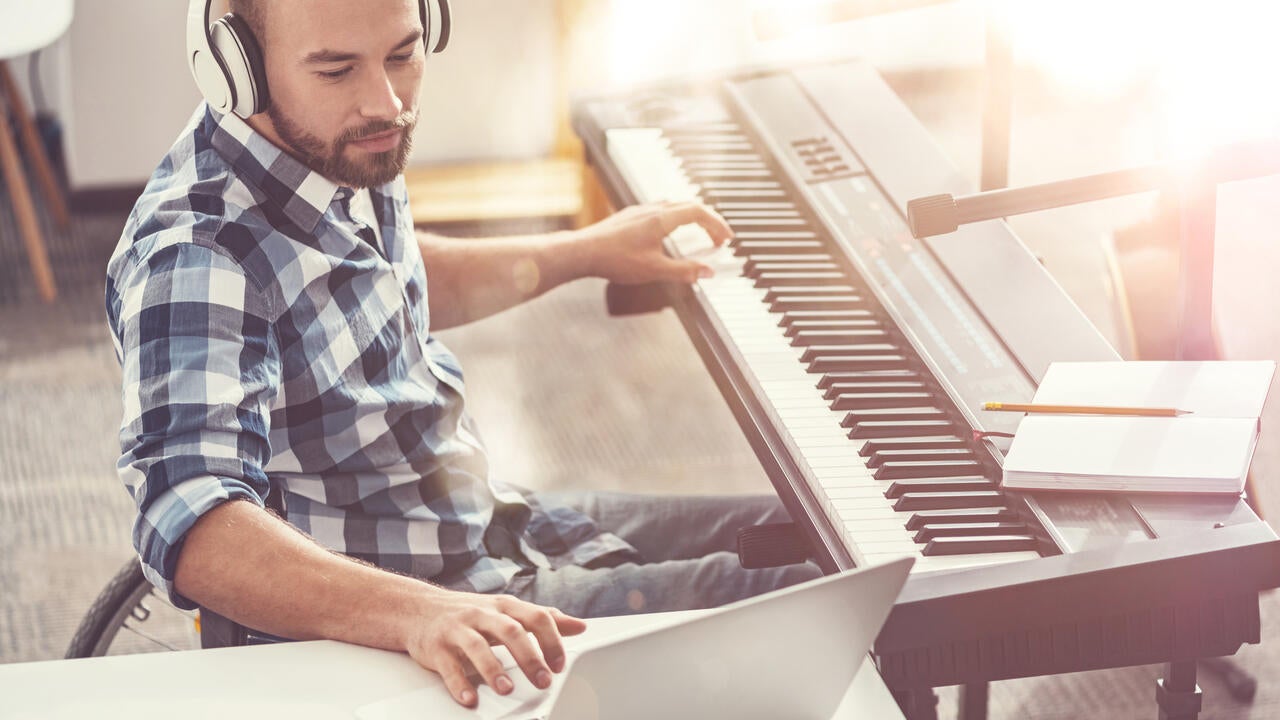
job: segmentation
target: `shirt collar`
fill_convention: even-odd
[[[205,123],[211,123],[211,142],[214,147],[234,169],[248,179],[282,209],[290,221],[308,233],[313,233],[317,224],[337,196],[341,186],[324,177],[281,149],[233,113],[222,115],[208,109]]]

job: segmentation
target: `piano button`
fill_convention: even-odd
[[[890,462],[928,462],[955,460],[976,460],[975,454],[966,447],[943,449],[882,450],[867,455],[866,467],[876,468]]]
[[[827,398],[831,401],[830,408],[837,411],[844,411],[875,408],[896,408],[925,406],[936,401],[937,397],[927,392],[840,392],[848,384],[834,386],[826,392],[830,393],[835,390],[834,396]]]
[[[824,243],[814,240],[768,240],[736,239],[729,242],[735,255],[741,257],[759,254],[786,253],[792,254],[811,253],[816,255],[827,253],[827,248]]]
[[[955,425],[949,421],[929,420],[901,421],[888,422],[870,421],[860,423],[848,433],[848,437],[855,440],[880,438],[920,436],[946,434],[954,431]]]
[[[829,374],[865,370],[880,370],[909,369],[911,362],[904,355],[876,355],[847,357],[819,358],[809,363],[808,368],[809,372],[817,374]]]
[[[1014,535],[1025,534],[1028,530],[1026,524],[1021,522],[999,521],[990,522],[927,524],[915,532],[914,539],[917,543],[926,543],[933,539],[941,537],[969,537],[985,535]]]
[[[927,510],[956,509],[1001,506],[1004,501],[1004,494],[998,491],[979,491],[977,492],[951,492],[907,493],[898,498],[893,505],[893,509],[900,512]]]
[[[995,483],[981,476],[895,480],[884,491],[884,498],[895,499],[910,494],[996,491]]]
[[[906,530],[918,530],[930,525],[953,523],[978,523],[1008,521],[1013,521],[1017,519],[1017,513],[1008,507],[998,506],[979,508],[944,509],[926,510],[915,513],[905,524]]]
[[[852,288],[848,283],[848,277],[843,273],[838,271],[816,272],[786,272],[772,271],[759,274],[753,277],[755,286],[761,288],[792,287],[811,287],[817,285],[827,288],[834,286]]]
[[[863,304],[863,298],[855,294],[837,294],[835,295],[789,295],[776,297],[768,302],[771,312],[782,313],[801,311],[826,310],[835,310],[853,307]]]
[[[900,346],[888,343],[866,343],[864,344],[832,345],[817,345],[804,348],[801,355],[801,362],[807,363],[822,358],[854,357],[864,357],[870,355],[882,355],[900,352]]]
[[[786,313],[779,322],[779,327],[788,327],[793,323],[803,321],[838,321],[861,320],[875,320],[875,313],[868,308],[853,308],[841,310],[809,311],[794,310]]]
[[[937,556],[967,554],[996,553],[1027,551],[1035,551],[1038,547],[1038,542],[1035,537],[1028,535],[1002,535],[1000,536],[957,538],[947,537],[934,539],[927,543],[922,553],[926,556]]]
[[[981,463],[974,459],[963,460],[907,461],[889,461],[881,463],[876,469],[875,476],[877,480],[891,480],[913,478],[927,478],[948,477],[963,474],[982,474],[984,469]]]
[[[854,298],[856,302],[862,300],[855,289],[848,285],[800,285],[772,288],[766,290],[762,301],[771,304],[780,299],[793,297],[798,298],[831,297]]]
[[[840,425],[845,428],[853,428],[860,424],[871,422],[886,422],[932,420],[939,420],[946,421],[948,416],[943,410],[937,408],[916,406],[904,408],[865,409],[847,412],[842,419]]]
[[[871,440],[865,443],[859,451],[860,456],[868,457],[880,452],[885,451],[926,449],[971,449],[970,442],[955,436],[940,435],[936,436],[910,437],[885,440]]]

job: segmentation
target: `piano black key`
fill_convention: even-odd
[[[867,441],[859,451],[859,456],[868,457],[884,451],[936,449],[971,449],[970,442],[957,436],[945,435],[910,437]]]
[[[948,416],[943,410],[931,407],[911,407],[903,408],[868,409],[848,412],[841,421],[841,426],[845,428],[855,428],[859,425],[871,422],[889,422],[935,420],[940,421],[946,421]]]
[[[762,254],[751,257],[744,261],[744,274],[753,278],[764,271],[780,271],[790,269],[803,270],[817,270],[839,268],[829,254],[801,253],[803,254]]]
[[[763,240],[740,239],[740,237],[730,241],[734,255],[741,257],[762,254],[787,253],[791,254],[810,253],[817,255],[825,255],[827,251],[826,245],[820,241],[812,240],[793,240],[789,239]]]
[[[940,537],[971,537],[983,535],[1014,535],[1025,534],[1028,528],[1025,523],[1013,521],[997,521],[995,522],[945,523],[927,524],[921,527],[915,534],[913,540],[918,543],[926,543],[931,540]]]
[[[856,297],[860,300],[856,290],[850,285],[799,285],[771,288],[766,291],[763,302],[772,303],[776,300],[787,297],[800,297],[835,296],[840,295]]]
[[[894,368],[879,370],[860,370],[833,372],[828,373],[818,380],[817,388],[825,390],[837,384],[851,382],[865,382],[911,380],[919,380],[918,372],[909,368]]]
[[[881,450],[867,456],[866,466],[870,468],[877,468],[888,462],[926,462],[976,459],[975,454],[967,447],[943,448],[892,450]]]
[[[711,179],[737,178],[750,179],[756,178],[763,179],[772,177],[772,172],[764,168],[738,167],[700,167],[702,168],[690,169],[686,168],[687,174],[692,181],[701,183]]]
[[[744,262],[744,276],[757,280],[763,275],[767,273],[840,273],[842,277],[846,277],[836,263],[817,260],[779,261],[759,261],[753,258]],[[801,255],[800,258],[813,257]]]
[[[798,287],[820,285],[824,287],[841,286],[848,287],[848,276],[837,270],[824,272],[802,271],[795,272],[773,271],[760,273],[754,277],[754,286],[761,288],[790,287]]]
[[[936,397],[927,392],[837,392],[830,399],[830,409],[838,411],[844,411],[877,408],[900,408],[925,406],[936,401]],[[847,388],[849,385],[837,385],[832,389]]]
[[[926,556],[938,556],[1025,551],[1035,551],[1038,547],[1038,541],[1031,535],[1004,535],[1000,536],[959,538],[943,537],[929,541],[921,553]]]
[[[780,230],[776,231],[768,230],[752,230],[735,233],[737,238],[745,240],[818,240],[817,234],[811,230]]]
[[[837,331],[815,330],[799,330],[785,333],[791,338],[790,344],[798,347],[855,345],[864,344],[870,341],[890,339],[889,333],[881,327],[866,327],[850,328]]]
[[[836,310],[856,307],[864,304],[863,298],[855,293],[844,294],[822,295],[789,295],[776,297],[768,303],[773,313],[788,313],[804,311],[829,310]]]
[[[961,460],[912,461],[886,461],[875,469],[874,477],[879,480],[893,480],[900,479],[949,477],[958,475],[981,474],[984,470],[982,464],[975,459],[959,459]]]
[[[907,530],[917,530],[929,525],[953,523],[973,523],[1007,521],[1017,520],[1017,513],[1008,507],[998,505],[989,507],[973,508],[969,507],[956,509],[939,509],[923,510],[914,514],[905,524]]]
[[[873,331],[888,334],[883,324],[877,319],[870,317],[861,318],[803,319],[793,319],[784,330],[784,335],[791,338],[797,337],[803,334],[844,333],[862,334],[869,331]]]
[[[786,192],[780,188],[769,189],[710,188],[703,186],[702,197],[704,201],[713,206],[719,206],[722,201],[732,199],[744,199],[758,200],[770,198],[786,199]]]
[[[905,493],[894,502],[893,509],[900,512],[913,511],[994,507],[1002,505],[1004,501],[1004,495],[998,491],[979,491],[975,492]]]
[[[889,499],[896,499],[908,494],[925,493],[971,492],[996,491],[996,484],[990,480],[980,476],[917,479],[906,479],[893,481],[885,490],[884,496]]]
[[[949,421],[933,420],[918,420],[914,421],[895,421],[891,422],[871,421],[859,423],[847,435],[852,439],[865,439],[920,436],[950,434],[955,430],[954,424]]]
[[[809,226],[808,220],[797,217],[731,217],[726,219],[732,228],[749,228],[753,230],[758,230],[762,228],[772,228],[782,231]],[[811,231],[807,236],[812,237]]]
[[[858,371],[879,370],[910,369],[911,361],[906,356],[893,354],[884,355],[848,356],[816,359],[808,364],[808,371],[817,374],[827,374]]]
[[[817,345],[806,347],[801,353],[801,362],[806,363],[822,358],[859,357],[864,357],[870,355],[887,355],[901,352],[901,347],[895,344],[887,343],[852,343],[845,345]]]
[[[727,201],[717,205],[717,209],[721,211],[762,211],[785,210],[795,210],[796,206],[793,202],[789,201]]]
[[[779,320],[779,326],[789,328],[793,323],[808,321],[876,321],[874,312],[867,308],[851,308],[853,309],[816,311],[807,311],[795,310],[787,313]]]
[[[824,389],[824,399],[832,401],[843,395],[847,395],[852,398],[864,395],[905,395],[913,397],[934,397],[925,383],[905,380],[903,381],[866,382],[838,382],[830,385]],[[918,405],[923,403],[916,402],[911,405]]]

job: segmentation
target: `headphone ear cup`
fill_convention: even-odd
[[[222,60],[235,100],[233,111],[242,118],[264,111],[270,103],[262,52],[249,26],[242,19],[228,13],[210,26],[210,35],[214,50]]]

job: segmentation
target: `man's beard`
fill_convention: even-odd
[[[341,185],[356,188],[377,187],[394,179],[405,169],[412,147],[412,136],[417,120],[417,111],[406,111],[393,120],[375,121],[363,127],[344,131],[331,145],[306,132],[273,104],[266,110],[279,137],[289,146],[285,149],[318,173]],[[362,162],[352,161],[343,154],[350,143],[373,135],[401,129],[400,143],[396,148],[380,153],[360,152],[366,159]]]

